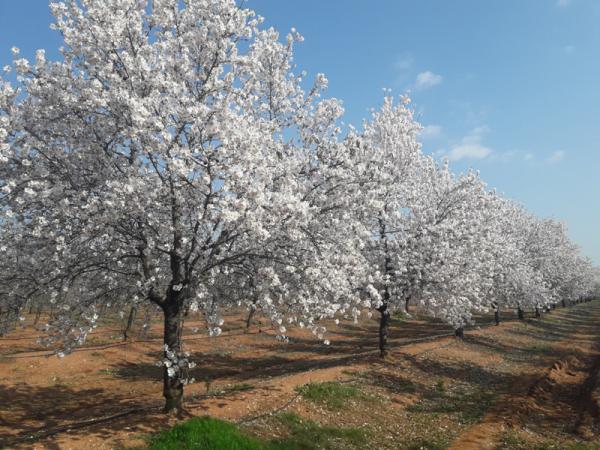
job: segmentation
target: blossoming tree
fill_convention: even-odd
[[[361,264],[351,239],[334,239],[331,233],[354,228],[345,211],[353,190],[335,184],[346,147],[335,145],[336,121],[342,111],[337,101],[318,100],[327,80],[320,74],[308,94],[301,89],[302,77],[291,72],[292,44],[301,37],[293,30],[283,45],[274,29],[260,30],[261,19],[231,0],[71,1],[51,4],[56,29],[64,36],[63,61],[49,62],[40,50],[33,64],[15,54],[16,88],[4,81],[0,91],[1,182],[2,248],[6,256],[3,266],[18,277],[5,277],[1,294],[3,303],[18,306],[34,294],[60,306],[47,325],[51,341],[67,352],[95,327],[103,303],[122,305],[149,301],[160,307],[164,316],[164,394],[167,412],[181,412],[185,372],[192,367],[181,345],[182,314],[186,308],[203,311],[211,334],[218,334],[223,321],[220,311],[231,304],[251,302],[250,281],[262,308],[284,333],[287,323],[307,326],[320,336],[324,330],[314,319],[351,311]]]

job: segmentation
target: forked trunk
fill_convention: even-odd
[[[181,350],[180,330],[181,324],[179,314],[180,305],[176,296],[169,296],[163,308],[164,316],[164,336],[163,343],[167,346],[168,350],[178,355]],[[180,373],[176,372],[173,376],[169,376],[168,369],[165,365],[163,368],[163,395],[165,399],[165,403],[164,412],[173,415],[181,415],[183,412],[183,384],[181,380]],[[166,349],[165,351],[165,359],[166,357]]]

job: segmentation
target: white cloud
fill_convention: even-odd
[[[426,71],[418,74],[416,78],[415,85],[416,89],[427,89],[437,85],[441,83],[443,79],[443,77],[430,71]]]
[[[559,7],[568,7],[572,2],[572,0],[557,0],[557,1],[556,5]]]
[[[530,161],[534,159],[534,155],[531,153],[526,153],[524,156],[524,160],[526,161]]]
[[[551,164],[560,162],[564,160],[566,156],[566,152],[562,150],[560,150],[552,153],[546,160],[546,162],[551,163]]]
[[[442,127],[438,125],[427,125],[422,129],[420,133],[420,137],[424,140],[435,139],[439,138],[442,134]]]
[[[480,144],[460,144],[453,147],[450,151],[447,156],[450,161],[457,161],[463,159],[483,159],[487,157],[492,153],[491,149]]]
[[[460,143],[453,146],[448,153],[447,156],[450,161],[457,161],[463,159],[484,159],[488,157],[493,153],[491,149],[481,143],[484,134],[490,131],[488,126],[481,126],[474,129],[462,139]]]

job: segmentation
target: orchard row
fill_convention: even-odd
[[[323,319],[356,320],[366,313],[380,315],[380,348],[385,355],[389,311],[414,304],[460,329],[474,313],[502,307],[542,309],[558,302],[589,297],[599,292],[599,272],[579,251],[560,222],[536,217],[519,204],[490,190],[475,171],[459,175],[420,150],[419,131],[408,98],[384,98],[382,106],[360,127],[341,128],[343,109],[339,100],[322,98],[328,80],[319,73],[312,83],[293,64],[293,46],[303,38],[294,30],[283,38],[272,28],[263,28],[261,18],[230,0],[73,0],[51,4],[55,28],[63,36],[62,59],[49,62],[41,49],[30,62],[13,47],[14,63],[6,68],[0,91],[0,333],[17,324],[24,308],[33,303],[53,306],[47,325],[48,343],[65,353],[85,340],[106,305],[123,310],[149,301],[164,313],[164,393],[167,411],[180,411],[186,374],[191,364],[180,343],[184,316],[201,313],[210,334],[220,334],[223,310],[241,306],[268,316],[283,336],[291,326],[307,328],[326,343]]]

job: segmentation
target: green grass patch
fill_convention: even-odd
[[[435,386],[436,391],[441,394],[445,392],[446,390],[445,384],[443,379],[438,379]]]
[[[310,420],[306,420],[293,413],[285,413],[274,417],[277,422],[284,426],[286,436],[280,440],[267,441],[256,438],[245,433],[232,423],[208,417],[197,417],[177,425],[170,429],[147,437],[148,446],[143,448],[148,450],[322,450],[363,449],[367,441],[365,430],[354,428],[339,428],[320,425]],[[141,450],[142,448],[136,447],[122,450]]]
[[[286,427],[288,434],[286,438],[276,443],[284,448],[299,450],[310,450],[325,449],[329,450],[340,449],[364,449],[367,442],[367,430],[356,428],[340,428],[321,425],[315,422],[301,417],[293,413],[284,413],[275,417],[278,422]]]
[[[152,435],[148,439],[148,450],[267,450],[293,450],[297,447],[292,447],[284,443],[265,442],[250,436],[242,432],[232,423],[207,417],[197,417],[177,425],[166,431]],[[138,450],[133,447],[128,450]]]
[[[304,398],[323,405],[332,410],[339,410],[345,405],[348,400],[353,399],[366,399],[367,395],[356,386],[348,383],[334,382],[328,382],[310,383],[297,387],[296,391],[300,393]]]

